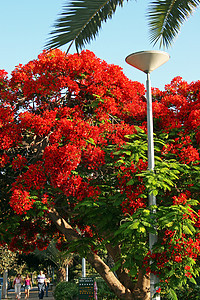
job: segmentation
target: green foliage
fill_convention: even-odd
[[[64,9],[60,17],[57,21],[55,27],[57,28],[50,34],[54,35],[47,45],[50,48],[56,48],[67,43],[75,41],[76,48],[82,49],[84,45],[94,38],[95,38],[103,22],[104,22],[113,15],[116,10],[117,6],[122,6],[124,1],[125,0],[112,0],[114,1],[106,0],[99,0],[97,1],[85,0],[83,1],[72,1],[67,5],[65,5]]]
[[[160,39],[160,46],[167,46],[171,45],[173,39],[175,38],[179,31],[181,26],[188,18],[198,6],[200,2],[199,0],[185,1],[187,0],[181,1],[161,0],[157,0],[150,3],[148,13],[148,17],[150,29],[150,40],[155,43]]]
[[[161,296],[163,300],[199,300],[200,290],[200,285],[195,285],[189,282],[188,283],[182,286],[177,286],[177,290],[176,293],[171,289],[166,293],[161,293]]]
[[[61,282],[56,286],[54,294],[55,300],[69,300],[78,299],[78,284],[77,284],[73,282]],[[103,280],[99,278],[94,280],[97,282],[97,286],[98,290],[97,289],[98,299],[101,300],[116,300],[118,299],[114,294]]]
[[[17,266],[17,254],[19,253],[15,252],[15,253],[9,250],[7,246],[8,245],[3,245],[5,246],[0,246],[0,273],[3,273],[4,270],[10,270],[12,268]]]
[[[169,299],[174,300],[178,300],[177,296],[174,290],[170,288],[169,290],[169,294],[168,295]]]
[[[115,233],[115,238],[121,241],[123,253],[123,257],[115,264],[114,271],[118,269],[125,259],[124,267],[128,268],[131,264],[130,275],[135,277],[138,272],[138,266],[142,267],[141,266],[144,257],[148,251],[148,246],[147,242],[148,238],[148,233],[156,233],[155,229],[151,224],[154,223],[153,218],[149,209],[138,209],[132,216],[128,216],[121,222],[121,226],[119,228]],[[130,248],[130,244],[134,243],[134,247]]]
[[[60,251],[56,248],[56,244],[55,240],[52,240],[48,246],[47,249],[42,250],[44,251],[39,251],[37,248],[34,252],[34,253],[39,259],[45,261],[43,260],[51,261],[53,265],[54,266],[55,266],[58,268],[62,267],[66,267],[66,265],[70,265],[73,259],[73,256],[69,254],[65,251]]]
[[[172,160],[167,161],[158,159],[157,157],[156,166],[154,172],[151,170],[143,171],[142,174],[138,174],[137,176],[144,177],[144,180],[146,188],[155,196],[157,196],[160,190],[166,191],[167,190],[171,190],[174,185],[174,180],[177,180],[179,177],[176,175],[180,174],[179,168],[179,164]]]
[[[71,300],[76,299],[76,298],[78,295],[78,288],[77,284],[76,284],[72,282],[60,282],[56,287],[54,292],[54,296],[55,300]]]
[[[97,289],[98,300],[116,300],[118,299],[115,295],[110,289],[105,282],[101,279],[96,279],[98,280],[94,280],[96,281],[98,290]]]
[[[116,10],[117,6],[123,6],[124,0],[99,0],[97,1],[89,0],[73,1],[64,6],[61,16],[57,19],[54,31],[51,32],[52,37],[47,45],[50,48],[56,48],[71,42],[69,47],[69,49],[74,41],[77,49],[81,49],[98,35],[99,30],[101,29],[102,23],[112,18]],[[150,40],[155,44],[160,40],[160,46],[170,46],[173,40],[180,30],[181,26],[184,22],[187,19],[191,16],[193,12],[199,5],[200,1],[199,0],[185,1],[158,0],[150,2],[147,15],[149,21],[150,35]]]
[[[134,173],[134,167],[130,179],[126,183],[128,187],[136,188],[140,182],[141,178],[145,187],[138,196],[147,200],[148,193],[153,193],[157,198],[157,206],[148,207],[148,201],[146,207],[139,208],[130,214],[122,215],[120,207],[124,200],[126,195],[116,188],[120,176],[124,176],[126,168],[130,168],[137,165],[140,160],[147,163],[147,135],[139,128],[137,134],[126,136],[129,141],[124,145],[117,149],[115,145],[105,148],[107,163],[106,168],[109,164],[109,172],[101,172],[105,174],[103,180],[100,177],[95,179],[101,190],[97,203],[93,198],[86,198],[76,206],[77,216],[79,219],[86,220],[88,225],[92,227],[93,236],[87,237],[70,245],[69,250],[74,251],[78,248],[82,256],[86,255],[88,250],[91,246],[100,253],[103,243],[99,244],[97,236],[105,233],[108,227],[112,229],[112,233],[104,239],[104,243],[110,243],[114,246],[120,243],[122,255],[111,270],[116,271],[122,266],[130,270],[129,273],[134,279],[137,275],[138,271],[143,265],[143,261],[149,250],[149,243],[148,245],[149,234],[158,234],[158,241],[154,246],[155,253],[162,253],[167,250],[171,256],[171,253],[168,248],[168,244],[162,245],[164,231],[169,230],[175,233],[171,242],[171,248],[177,247],[177,242],[182,236],[194,238],[196,233],[195,222],[191,217],[191,213],[197,216],[194,209],[198,205],[198,201],[193,199],[187,199],[187,203],[177,205],[172,203],[172,196],[177,194],[177,187],[181,188],[191,184],[194,180],[198,178],[199,166],[182,164],[174,159],[172,155],[164,155],[161,151],[165,145],[165,141],[155,137],[155,168],[154,172],[146,169]],[[195,260],[188,256],[184,256],[184,265],[175,263],[174,260],[168,259],[164,266],[170,270],[162,274],[162,278],[170,278],[170,289],[165,286],[172,299],[176,299],[175,291],[180,281],[184,284],[189,280],[186,278],[184,266],[187,265],[191,267],[190,272],[194,277],[188,279],[195,283],[195,277],[198,276],[198,269],[195,265]],[[157,267],[157,259],[151,265],[152,270],[161,272]],[[95,232],[95,225],[98,229],[98,235]],[[111,157],[112,152],[114,156],[113,160]],[[121,168],[121,172],[116,166]]]
[[[179,205],[173,205],[169,207],[162,206],[158,208],[158,212],[157,214],[159,226],[160,229],[169,228],[170,228],[171,231],[175,231],[176,233],[176,237],[181,238],[182,234],[186,234],[193,235],[196,231],[196,230],[193,225],[195,223],[189,218],[191,210],[194,214],[196,214],[194,210],[191,209],[190,205],[198,205],[198,202],[193,200],[194,201],[187,201],[189,202],[187,206]]]

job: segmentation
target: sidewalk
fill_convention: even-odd
[[[34,288],[30,290],[30,294],[29,299],[39,299],[38,294],[38,292],[37,287],[32,287]],[[12,300],[16,299],[15,296],[15,294],[14,289],[12,289],[8,291],[8,298],[6,300],[14,299]],[[48,297],[45,296],[46,294],[44,296],[43,300],[54,300],[54,298],[51,290],[49,290],[48,293]],[[23,289],[22,288],[21,299],[25,299],[25,294]],[[3,300],[3,298],[1,299]]]

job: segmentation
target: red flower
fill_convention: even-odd
[[[186,277],[191,278],[192,278],[192,276],[190,272],[186,272],[185,275]]]
[[[158,288],[156,291],[156,293],[160,293],[161,292],[161,288]]]
[[[175,256],[175,261],[177,262],[181,262],[182,260],[181,256]]]

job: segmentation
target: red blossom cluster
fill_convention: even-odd
[[[187,195],[183,193],[180,193],[180,195],[178,197],[176,196],[171,197],[173,198],[173,204],[176,205],[182,204],[183,205],[187,203]]]
[[[28,253],[32,252],[37,248],[42,251],[42,250],[46,249],[48,245],[51,240],[52,236],[51,233],[48,237],[46,234],[46,230],[51,230],[51,222],[47,221],[43,218],[38,219],[40,220],[36,220],[32,219],[31,221],[25,220],[20,222],[21,224],[20,230],[18,236],[13,236],[9,245],[9,250],[14,251],[18,250],[24,253]]]
[[[32,208],[33,206],[34,200],[30,199],[30,194],[25,190],[21,189],[13,188],[13,192],[10,201],[10,206],[14,209],[17,214],[22,214],[22,212],[26,214],[26,212]]]
[[[189,164],[190,162],[199,161],[200,157],[199,156],[198,148],[197,150],[192,144],[192,142],[190,136],[186,135],[183,136],[183,135],[181,132],[180,137],[175,138],[173,143],[167,144],[163,149],[163,153],[165,154],[170,152],[171,153],[179,157],[180,161],[183,163]]]
[[[200,239],[198,238],[195,240],[189,237],[184,233],[181,238],[175,238],[176,233],[166,229],[163,239],[162,246],[164,246],[165,250],[161,252],[153,252],[149,251],[146,256],[143,262],[143,265],[146,269],[147,273],[152,273],[166,277],[165,272],[166,268],[169,271],[172,267],[172,263],[178,263],[177,267],[181,268],[188,262],[192,260],[196,261],[200,254]],[[156,270],[152,268],[150,262],[152,260],[156,262]],[[190,266],[186,265],[184,270],[190,270]]]
[[[16,171],[17,169],[22,170],[23,168],[27,163],[27,159],[21,155],[19,154],[18,153],[14,159],[13,158],[12,164],[12,168]]]

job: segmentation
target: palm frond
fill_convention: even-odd
[[[73,259],[73,254],[71,254],[66,251],[60,251],[56,248],[56,244],[54,240],[52,240],[48,246],[47,249],[41,251],[37,249],[33,253],[41,259],[41,258],[44,260],[48,260],[52,261],[57,267],[69,265],[72,263]]]
[[[147,16],[149,22],[150,32],[150,41],[155,44],[160,40],[160,46],[169,47],[172,43],[173,40],[177,35],[180,30],[180,28],[184,21],[190,17],[194,11],[200,4],[200,0],[156,0],[151,2],[148,9]]]
[[[68,4],[63,7],[63,11],[57,21],[56,20],[55,29],[50,34],[50,38],[46,45],[47,48],[56,48],[64,45],[70,43],[67,53],[73,42],[74,42],[77,49],[82,49],[86,43],[88,43],[96,37],[101,27],[103,22],[107,21],[108,18],[112,18],[112,15],[115,13],[117,6],[123,6],[124,0],[73,0]]]

